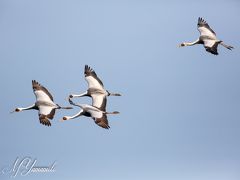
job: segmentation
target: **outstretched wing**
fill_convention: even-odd
[[[85,65],[85,69],[84,74],[85,74],[85,78],[88,84],[88,88],[101,89],[103,89],[104,86],[102,82],[98,77],[94,70],[90,67],[87,65]]]
[[[198,31],[199,31],[201,36],[205,36],[214,37],[216,38],[216,33],[212,30],[208,24],[204,19],[199,17],[198,20],[198,25],[197,23],[198,27]]]
[[[215,55],[218,55],[218,52],[217,48],[219,43],[213,40],[207,40],[205,41],[204,42],[204,46],[207,52],[209,52]]]
[[[96,124],[101,127],[107,129],[111,128],[110,127],[108,123],[107,116],[106,114],[102,114],[104,115],[100,118],[96,118],[94,119]]]
[[[71,105],[77,106],[83,109],[83,111],[91,115],[92,118],[101,118],[103,113],[99,108],[86,104],[79,104],[75,103],[69,98],[68,100]]]
[[[89,113],[90,113],[92,118],[101,118],[102,117],[104,113],[100,110],[97,108],[90,105],[84,104],[84,108],[83,106],[81,106],[84,110],[85,111]]]
[[[108,129],[111,127],[108,124],[108,122],[106,114],[100,109],[90,105],[84,104],[80,105],[75,103],[69,98],[69,103],[75,106],[81,107],[83,109],[77,114],[76,115],[78,118],[79,113],[84,111],[86,116],[91,116],[92,118],[98,126],[102,127],[103,128]],[[75,118],[75,116],[72,117]]]
[[[37,82],[38,81],[33,80],[32,83],[32,87],[37,100],[38,101],[40,101],[53,102],[53,98],[52,96],[46,88]]]
[[[51,124],[49,120],[49,119],[53,119],[55,114],[55,108],[48,106],[39,106],[39,117],[40,123],[47,126],[51,126]]]
[[[92,94],[92,104],[95,108],[96,107],[102,111],[106,111],[106,107],[107,99],[105,95],[103,94]]]
[[[91,114],[91,116],[94,120],[97,125],[103,128],[108,129],[111,127],[108,124],[107,116],[103,111],[105,112],[106,106],[106,98],[104,98],[104,102],[103,100],[102,104],[100,108],[98,108],[88,105],[86,105],[85,110]]]

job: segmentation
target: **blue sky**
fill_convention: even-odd
[[[88,1],[38,0],[0,0],[0,54],[1,64],[0,68],[1,82],[0,106],[1,118],[0,135],[1,139],[0,158],[0,168],[11,165],[17,157],[23,158],[27,156],[37,160],[37,165],[44,166],[57,162],[55,173],[33,174],[23,177],[19,175],[16,179],[67,179],[102,180],[154,179],[175,180],[238,180],[240,176],[240,141],[240,114],[239,53],[240,25],[236,18],[240,16],[240,2],[236,0],[190,1],[124,0],[120,1],[108,0],[101,1],[93,0]],[[83,117],[63,123],[59,122],[62,116],[75,114],[79,109],[57,111],[51,128],[39,125],[37,111],[9,114],[15,107],[31,105],[35,100],[30,81],[35,79],[48,88],[53,95],[56,102],[62,105],[69,105],[65,98],[71,93],[85,92],[87,86],[83,74],[84,64],[91,66],[103,81],[107,90],[122,93],[123,97],[108,97],[108,111],[117,110],[122,114],[108,117],[111,130],[100,129],[91,119]],[[203,17],[215,31],[220,39],[236,48],[232,52],[220,46],[218,56],[207,53],[202,46],[178,48],[178,44],[184,41],[195,41],[199,35],[196,26],[198,17]],[[81,103],[92,103],[89,98],[76,99]],[[1,179],[9,179],[9,174],[1,175]]]

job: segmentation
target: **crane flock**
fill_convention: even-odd
[[[70,94],[68,99],[70,104],[76,106],[80,107],[81,109],[76,115],[72,116],[64,116],[62,120],[67,120],[76,118],[82,115],[90,117],[94,120],[96,124],[103,128],[107,129],[111,128],[110,127],[108,123],[107,116],[106,114],[117,114],[120,112],[115,111],[111,113],[107,112],[106,111],[107,100],[107,96],[121,96],[121,94],[117,93],[111,93],[108,91],[104,89],[104,86],[102,82],[97,75],[94,70],[87,65],[85,65],[84,74],[86,82],[87,80],[88,86],[88,90],[85,92],[79,95]],[[92,101],[92,105],[80,104],[73,103],[72,98],[78,97],[82,97],[85,96],[91,97]]]
[[[84,92],[80,94],[69,94],[68,99],[69,104],[76,107],[80,107],[80,111],[76,114],[72,116],[64,116],[60,121],[64,121],[77,118],[77,117],[84,116],[92,118],[97,125],[103,128],[108,129],[110,128],[107,117],[107,114],[119,114],[119,111],[108,112],[106,111],[107,103],[107,96],[122,96],[118,93],[112,93],[105,89],[103,83],[92,68],[85,64],[84,73],[85,79],[88,85],[88,89]],[[32,87],[36,98],[36,102],[32,105],[24,108],[17,108],[12,112],[20,112],[26,110],[38,110],[38,114],[40,123],[46,126],[51,126],[51,121],[54,117],[56,109],[73,109],[73,107],[63,107],[55,103],[54,102],[53,97],[46,88],[37,82],[38,81],[32,80]],[[225,44],[220,40],[216,37],[216,33],[212,30],[208,24],[204,19],[199,17],[197,26],[200,33],[200,37],[196,41],[192,42],[184,42],[179,45],[179,47],[192,46],[198,44],[202,44],[207,52],[218,55],[218,44],[232,51],[233,47]],[[72,99],[79,97],[85,97],[83,96],[91,97],[92,101],[92,105],[86,104],[74,103]]]
[[[102,81],[98,77],[94,70],[93,70],[86,64],[84,74],[86,80],[88,84],[88,89],[85,93],[78,95],[69,95],[68,100],[71,105],[76,106],[82,108],[76,115],[70,116],[64,116],[61,121],[63,121],[76,118],[83,115],[84,116],[91,117],[97,125],[103,128],[108,129],[110,128],[107,117],[107,114],[119,114],[119,111],[110,112],[106,112],[107,96],[122,96],[118,93],[110,93],[106,90],[104,88]],[[36,102],[32,105],[28,107],[23,108],[17,107],[13,112],[20,112],[26,110],[32,110],[30,109],[38,110],[39,119],[40,123],[47,126],[51,126],[51,121],[54,117],[56,109],[72,109],[72,107],[64,107],[60,106],[53,101],[53,97],[46,88],[33,79],[32,84],[33,91],[36,97]],[[84,96],[88,96],[92,98],[92,105],[84,104],[78,104],[73,102],[71,98],[80,97]]]

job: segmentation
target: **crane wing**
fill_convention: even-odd
[[[101,127],[107,129],[111,128],[110,127],[108,123],[107,116],[106,114],[102,114],[104,115],[100,118],[96,118],[94,119],[96,124]]]
[[[96,107],[86,104],[79,104],[75,103],[69,98],[68,100],[71,105],[77,106],[83,109],[83,111],[90,114],[92,118],[101,118],[103,113],[101,110]]]
[[[84,110],[89,113],[90,113],[92,118],[101,118],[103,116],[103,112],[97,108],[90,105],[86,105],[88,104],[84,105]]]
[[[85,69],[84,74],[85,74],[85,78],[88,84],[88,88],[102,89],[100,90],[102,90],[104,86],[102,82],[98,77],[94,70],[90,67],[87,65],[85,65]]]
[[[108,129],[111,127],[108,124],[108,122],[106,114],[100,109],[96,107],[90,105],[84,104],[80,105],[75,103],[69,98],[69,103],[75,106],[82,107],[80,108],[85,109],[80,111],[84,111],[90,115],[97,125],[103,128]],[[103,101],[103,104],[107,103],[105,102],[107,101]],[[76,116],[80,113],[81,112],[79,112]]]
[[[105,95],[103,94],[93,94],[91,95],[92,99],[92,106],[99,108],[101,111],[106,111],[106,107],[107,99]]]
[[[213,31],[205,20],[199,17],[198,20],[198,25],[197,23],[198,27],[198,31],[199,31],[201,36],[207,36],[216,38],[216,33]]]
[[[53,102],[53,98],[52,96],[46,88],[37,82],[38,81],[33,80],[32,83],[32,87],[37,100],[38,101],[40,101]]]
[[[205,40],[204,42],[204,46],[206,50],[207,51],[213,54],[218,55],[217,47],[218,47],[219,42],[217,42],[214,40]]]
[[[53,119],[55,114],[55,108],[48,106],[39,106],[39,117],[40,123],[47,126],[51,126],[51,124],[49,120],[49,119]]]
[[[204,43],[205,48],[206,47],[210,47],[215,46],[213,45],[217,42],[214,40],[213,40],[208,39],[203,41]]]

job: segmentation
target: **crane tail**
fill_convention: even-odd
[[[115,111],[111,112],[103,112],[106,114],[119,114],[121,112]]]
[[[57,104],[58,108],[56,109],[74,109],[71,107],[63,107]]]
[[[59,107],[62,109],[74,109],[71,107]]]
[[[109,95],[114,96],[121,96],[121,94],[117,93],[112,93]]]

